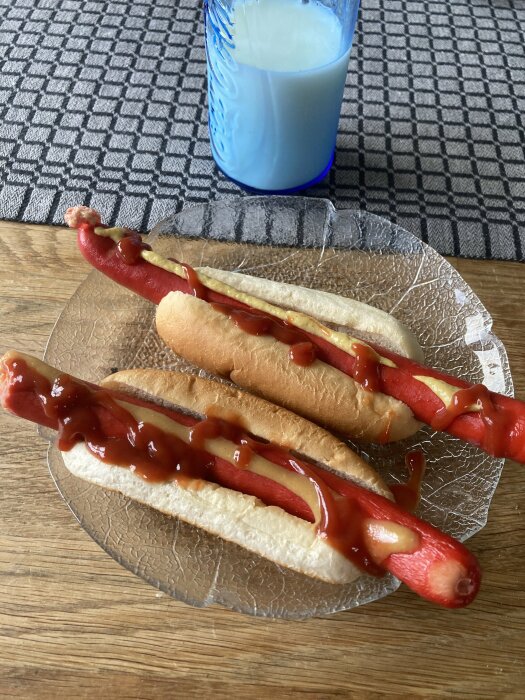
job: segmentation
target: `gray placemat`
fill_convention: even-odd
[[[66,207],[82,202],[99,208],[109,223],[116,222],[145,230],[186,203],[239,195],[241,191],[217,171],[210,154],[206,123],[205,61],[201,4],[190,0],[92,0],[0,0],[0,219],[60,224]],[[330,198],[336,206],[366,209],[399,223],[444,254],[523,260],[525,247],[525,28],[525,3],[506,0],[456,0],[452,2],[363,0],[347,81],[335,165],[326,181],[306,194]]]

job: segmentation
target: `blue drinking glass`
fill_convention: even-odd
[[[332,164],[340,112],[359,0],[206,0],[204,8],[208,82],[209,132],[213,157],[224,174],[245,188],[268,193],[288,193],[309,187],[324,178]]]

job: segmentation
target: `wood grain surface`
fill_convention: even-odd
[[[404,587],[387,599],[348,613],[302,622],[271,621],[248,618],[217,607],[195,610],[162,594],[120,567],[88,537],[71,515],[50,479],[45,462],[46,445],[33,426],[1,413],[0,440],[2,487],[0,493],[0,697],[34,698],[280,697],[402,697],[524,698],[525,689],[525,468],[508,462],[493,502],[488,525],[468,543],[485,569],[484,583],[477,601],[467,610],[445,611],[419,600]],[[58,313],[89,270],[75,248],[74,236],[64,229],[0,223],[0,352],[13,347],[41,356]],[[452,260],[494,317],[494,329],[507,346],[517,395],[525,399],[525,266],[513,263]]]

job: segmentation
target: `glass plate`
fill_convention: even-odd
[[[512,394],[512,385],[505,349],[491,331],[491,317],[464,280],[440,255],[404,230],[376,216],[350,210],[336,211],[328,201],[294,197],[249,197],[190,207],[159,224],[151,234],[156,250],[196,266],[207,265],[300,284],[350,296],[392,313],[415,331],[430,365],[483,384],[495,391]],[[49,468],[61,494],[85,530],[119,563],[175,598],[197,606],[219,603],[235,610],[261,616],[300,618],[341,611],[381,598],[400,585],[392,576],[376,579],[366,576],[347,586],[325,584],[284,569],[193,527],[72,476],[64,466],[60,453],[52,443],[49,450]],[[62,370],[94,382],[120,368],[155,367],[204,374],[168,350],[158,338],[153,325],[155,307],[94,271],[68,302],[50,337],[44,359]],[[355,446],[391,483],[405,479],[403,456],[407,450],[418,447],[427,453],[428,467],[422,490],[420,516],[463,541],[485,525],[488,508],[504,463],[454,438],[425,428],[414,437],[391,446]],[[263,235],[268,244],[279,242],[286,245],[253,245]],[[304,247],[286,247],[297,241]],[[208,239],[191,239],[203,233]]]

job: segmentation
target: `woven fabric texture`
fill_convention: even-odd
[[[206,74],[201,3],[191,0],[0,0],[0,219],[61,224],[65,207],[82,202],[102,210],[105,220],[145,230],[188,203],[243,194],[214,167],[207,136]],[[485,258],[524,260],[525,237],[525,3],[506,0],[456,0],[452,2],[363,0],[352,53],[340,125],[335,164],[325,182],[305,193],[330,199],[338,208],[363,208],[396,222],[446,254]]]

